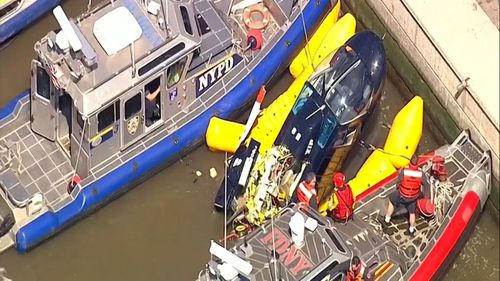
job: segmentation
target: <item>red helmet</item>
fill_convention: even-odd
[[[345,183],[345,176],[342,172],[339,172],[335,173],[333,178],[333,182],[336,187],[340,187],[344,185]]]
[[[437,155],[435,156],[434,156],[432,160],[432,164],[431,175],[435,178],[437,179],[441,177],[447,177],[447,173],[445,165],[445,158],[441,156]]]

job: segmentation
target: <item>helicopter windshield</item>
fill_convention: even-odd
[[[325,73],[324,81],[324,89],[326,102],[336,116],[340,123],[350,120],[359,114],[364,108],[370,96],[371,90],[370,82],[366,70],[364,63],[360,60],[357,60],[340,78],[336,79],[334,72]]]
[[[344,46],[335,54],[330,63],[330,67],[317,76],[311,79],[311,86],[322,96],[340,123],[348,121],[358,115],[364,108],[370,96],[372,90],[371,85],[365,64],[358,57],[355,51],[348,46]]]

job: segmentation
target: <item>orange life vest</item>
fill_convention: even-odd
[[[363,281],[364,279],[364,266],[362,263],[361,266],[359,266],[357,270],[352,270],[352,268],[349,269],[347,273],[347,281]]]
[[[317,200],[316,191],[314,185],[308,184],[308,183],[304,181],[299,184],[297,191],[297,201],[300,202],[305,202],[308,206],[310,201],[314,196],[314,200]]]
[[[348,219],[352,216],[354,200],[352,191],[349,185],[345,184],[343,190],[338,190],[334,193],[337,198],[338,203],[333,212],[334,217],[340,220],[344,220]]]
[[[420,193],[422,182],[422,171],[416,166],[411,165],[403,170],[403,177],[399,185],[399,191],[402,197],[409,199],[413,199],[417,198]]]

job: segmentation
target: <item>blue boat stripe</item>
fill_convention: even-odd
[[[32,4],[28,7],[18,13],[0,25],[0,44],[9,39],[24,28],[36,20],[41,16],[59,4],[60,0],[37,0]]]
[[[25,90],[19,94],[14,98],[7,103],[7,105],[0,109],[0,121],[2,120],[9,115],[13,113],[15,109],[18,102],[26,96],[28,96],[30,92],[29,90]]]

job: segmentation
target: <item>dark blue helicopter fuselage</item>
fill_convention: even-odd
[[[330,62],[328,68],[316,74],[306,83],[278,135],[274,145],[282,145],[288,148],[297,162],[304,162],[309,163],[303,175],[311,171],[321,175],[325,170],[336,150],[340,148],[348,148],[354,143],[365,120],[374,108],[380,97],[386,72],[386,58],[382,40],[374,32],[364,31],[356,34],[337,50]],[[240,147],[234,156],[230,164],[228,174],[228,183],[226,192],[222,183],[215,200],[215,206],[223,207],[226,202],[230,202],[244,192],[244,186],[237,183],[244,165],[235,165],[239,162],[243,164],[259,144],[253,141],[248,148]]]

